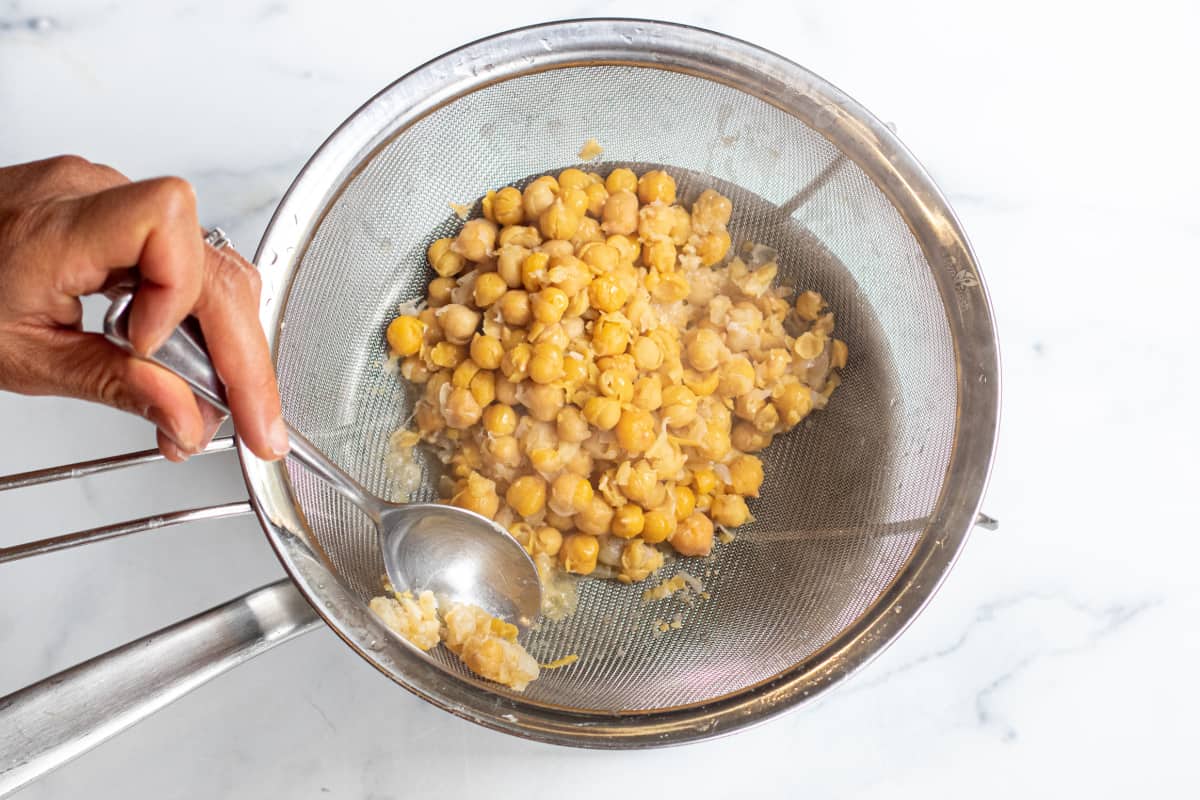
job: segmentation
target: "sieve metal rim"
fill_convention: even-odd
[[[999,415],[999,365],[990,302],[962,228],[931,179],[890,130],[842,92],[796,64],[746,42],[698,28],[644,20],[572,20],[528,27],[481,39],[426,63],[377,94],[337,129],[307,163],[278,206],[254,258],[264,277],[261,319],[275,348],[289,288],[309,241],[331,204],[369,156],[402,130],[448,102],[490,83],[579,63],[616,63],[685,72],[736,87],[800,118],[863,168],[901,213],[932,267],[952,331],[958,372],[958,414],[953,451],[938,506],[914,552],[889,589],[839,637],[812,658],[763,683],[705,704],[624,716],[575,713],[488,693],[403,649],[382,652],[371,645],[387,634],[361,601],[331,575],[291,491],[286,468],[261,462],[239,445],[243,469],[255,509],[281,562],[306,598],[337,634],[376,668],[413,693],[458,716],[497,730],[550,743],[603,748],[625,748],[674,744],[721,735],[767,719],[814,697],[868,662],[909,625],[940,584],[963,546],[987,484]]]

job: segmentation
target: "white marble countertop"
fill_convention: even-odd
[[[941,593],[907,633],[877,661],[814,705],[735,737],[664,751],[609,753],[565,750],[504,737],[458,720],[396,689],[325,630],[309,635],[234,671],[26,790],[21,797],[172,798],[526,796],[606,796],[626,788],[675,796],[974,796],[1191,796],[1196,735],[1200,541],[1194,511],[1200,439],[1195,417],[1200,176],[1195,4],[1142,3],[1109,15],[1087,5],[1019,1],[985,12],[970,3],[800,2],[759,14],[730,2],[457,3],[453,5],[353,2],[0,2],[0,164],[74,151],[138,177],[177,172],[197,186],[203,213],[251,251],[281,193],[310,153],[363,100],[408,69],[451,47],[501,29],[554,17],[646,14],[715,28],[774,49],[830,79],[896,128],[948,194],[975,246],[996,307],[1005,371],[1003,436],[985,509],[1004,523],[1000,533],[977,532]],[[0,695],[275,577],[282,571],[251,519],[162,531],[0,568]],[[0,496],[0,545],[160,510],[245,496],[231,455]],[[137,420],[72,401],[0,395],[0,474],[151,446],[151,430]]]

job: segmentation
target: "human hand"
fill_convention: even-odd
[[[125,353],[98,334],[83,333],[80,297],[98,292],[132,266],[141,274],[130,315],[130,338],[138,353],[151,354],[189,313],[200,321],[215,369],[225,382],[229,406],[240,437],[260,458],[277,459],[289,449],[269,350],[257,317],[261,281],[253,266],[230,248],[217,250],[204,244],[192,187],[179,177],[133,182],[111,168],[69,155],[0,169],[0,389],[31,395],[58,395],[96,401],[143,416],[158,427],[158,447],[169,460],[180,461],[205,447],[222,420],[220,412],[197,398],[183,381],[160,367]]]

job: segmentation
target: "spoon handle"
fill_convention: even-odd
[[[224,385],[212,364],[198,322],[189,316],[148,359],[186,381],[198,396],[227,414],[229,413]],[[383,503],[343,470],[291,425],[287,424],[291,450],[289,454],[340,492],[378,522]],[[141,357],[133,348],[128,335],[128,319],[133,293],[129,289],[109,293],[112,304],[104,319],[104,336],[112,343],[133,355]]]

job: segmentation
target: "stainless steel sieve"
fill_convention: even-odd
[[[423,256],[429,242],[458,228],[449,203],[469,203],[487,190],[579,164],[579,147],[594,137],[605,150],[591,169],[664,167],[676,177],[684,201],[712,185],[734,200],[733,241],[766,244],[778,250],[781,283],[820,291],[829,301],[851,356],[833,403],[765,451],[766,481],[752,524],[708,559],[676,559],[663,574],[686,571],[703,582],[707,599],[642,601],[644,587],[585,580],[574,616],[542,625],[526,644],[539,661],[578,653],[572,667],[546,672],[521,695],[478,680],[440,651],[424,655],[390,634],[366,609],[383,570],[370,524],[317,479],[239,450],[252,505],[290,578],[0,701],[0,789],[19,784],[86,749],[226,668],[323,620],[368,662],[406,688],[449,712],[494,729],[550,743],[601,748],[629,748],[683,743],[728,733],[795,707],[859,669],[906,628],[943,580],[977,518],[996,439],[1000,390],[995,332],[987,295],[966,238],[939,190],[891,131],[834,86],[777,55],[717,33],[661,22],[585,19],[520,29],[467,45],[420,67],[373,98],[336,131],[302,170],[273,217],[255,258],[265,280],[261,318],[272,344],[287,417],[375,492],[388,492],[387,437],[409,415],[413,393],[386,370],[383,329],[400,302],[421,296],[429,278]],[[51,471],[9,480],[11,486],[63,474]],[[83,468],[84,472],[129,462],[111,459]],[[430,479],[417,498],[435,497]]]

